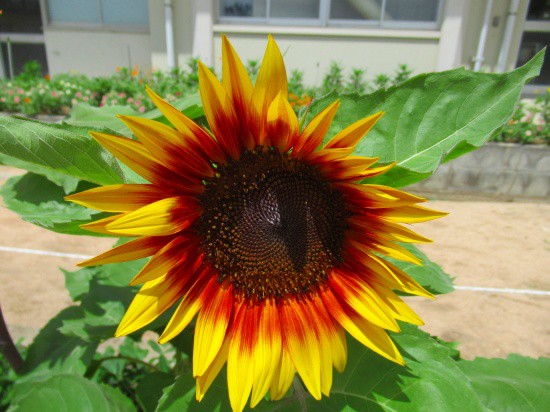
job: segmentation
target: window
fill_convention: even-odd
[[[437,29],[443,0],[219,0],[219,14],[221,22],[289,24],[300,25],[338,26],[362,26],[381,27]]]
[[[524,25],[524,29],[517,61],[517,66],[523,65],[537,53],[550,44],[550,0],[531,0],[527,15],[527,19]],[[540,75],[531,81],[530,86],[550,85],[550,53],[546,53]]]
[[[147,0],[48,0],[47,5],[48,15],[50,23],[58,25],[85,27],[126,27],[143,28],[148,27],[149,21]]]

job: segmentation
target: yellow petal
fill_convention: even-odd
[[[142,143],[127,138],[96,132],[90,132],[90,135],[100,144],[122,162],[148,181],[153,182],[159,179],[162,167],[150,152],[146,150]]]
[[[148,119],[137,117],[120,115],[119,117],[130,129],[137,138],[141,141],[148,151],[154,155],[165,166],[169,168],[173,171],[185,177],[195,177],[201,179],[213,176],[214,171],[208,159],[204,158],[203,154],[199,151],[195,150],[194,145],[187,144],[183,135],[174,129],[159,122]],[[185,162],[180,161],[184,158]]]
[[[226,36],[222,35],[222,83],[229,96],[231,97],[241,125],[240,132],[244,141],[245,147],[250,150],[254,148],[255,143],[249,129],[250,113],[250,105],[253,87],[245,67],[236,53]]]
[[[329,312],[334,318],[339,323],[356,339],[364,345],[381,355],[403,366],[404,362],[395,345],[383,329],[374,325],[358,315],[350,314],[351,309],[344,309],[338,299],[330,289],[326,289],[322,292],[321,296],[327,308],[330,308]]]
[[[295,113],[285,96],[281,91],[269,106],[267,113],[267,130],[270,141],[276,147],[283,153],[290,149],[299,133],[299,123]]]
[[[389,310],[385,305],[383,301],[365,285],[361,281],[356,281],[336,271],[329,280],[329,284],[336,296],[339,297],[358,313],[370,322],[380,327],[394,331],[399,331],[399,328],[394,318],[390,315]]]
[[[152,255],[156,253],[168,242],[170,238],[165,239],[160,237],[142,237],[125,243],[101,254],[95,257],[79,263],[77,266],[82,267],[101,265],[105,264],[123,262],[141,259]]]
[[[360,120],[347,127],[338,133],[326,144],[325,149],[338,148],[355,147],[360,140],[365,136],[385,112],[379,112],[375,114]]]
[[[284,397],[291,385],[296,371],[289,354],[287,350],[283,349],[272,381],[270,387],[270,399],[274,401],[282,399]]]
[[[206,118],[218,142],[233,159],[238,159],[241,153],[243,146],[243,142],[241,138],[238,134],[239,128],[239,124],[232,100],[227,93],[222,85],[213,73],[203,64],[199,62],[199,89]]]
[[[257,144],[261,146],[265,144],[266,123],[268,107],[278,94],[281,93],[284,99],[288,99],[288,87],[286,71],[281,53],[276,43],[271,35],[269,35],[267,47],[265,52],[253,91],[252,98],[252,108],[254,111],[254,120],[251,125],[254,129]]]
[[[204,304],[205,296],[207,296],[212,288],[216,280],[212,279],[207,283],[205,279],[199,278],[184,296],[178,307],[175,311],[159,339],[159,343],[163,344],[169,341],[181,333],[188,325]]]
[[[132,212],[125,214],[118,219],[106,225],[106,229],[111,233],[126,236],[163,236],[173,234],[182,230],[189,226],[192,222],[191,215],[178,216],[178,212],[182,205],[182,198],[167,198],[145,206]]]
[[[433,220],[448,215],[448,213],[439,211],[415,205],[410,205],[397,208],[391,208],[380,210],[380,214],[385,218],[392,221],[402,223],[418,223]]]
[[[129,285],[135,285],[151,281],[165,274],[174,267],[181,261],[186,258],[186,253],[191,246],[189,240],[184,236],[178,236],[168,243],[152,257],[131,281]]]
[[[204,374],[196,378],[196,399],[200,402],[225,363],[227,361],[229,349],[229,339],[225,339],[223,344],[211,365]]]
[[[340,101],[338,100],[331,104],[321,112],[314,117],[305,128],[300,135],[294,148],[293,153],[297,158],[304,158],[306,157],[319,147],[329,129],[333,119],[340,105]]]
[[[425,325],[422,320],[400,297],[390,290],[374,283],[372,287],[375,291],[385,303],[395,318],[418,326]]]
[[[253,353],[254,374],[253,385],[250,407],[253,408],[263,399],[273,380],[280,360],[282,347],[282,335],[278,312],[275,302],[268,299],[260,309],[258,331],[258,340]]]
[[[182,293],[178,285],[177,277],[171,276],[163,276],[145,284],[134,298],[119,326],[115,334],[117,337],[126,335],[135,331],[150,323],[156,319],[177,301],[181,297]]]
[[[218,285],[214,292],[205,299],[206,304],[200,312],[196,323],[194,340],[193,363],[193,375],[196,377],[203,375],[210,365],[218,353],[225,338],[227,328],[233,312],[233,297],[232,292],[229,288]]]
[[[174,107],[157,95],[153,90],[146,86],[146,91],[153,102],[161,112],[176,129],[185,136],[186,139],[200,145],[206,155],[206,157],[216,163],[223,163],[225,160],[225,156],[219,146],[205,130]]]
[[[253,384],[254,370],[258,365],[254,365],[254,358],[253,353],[257,338],[258,317],[256,308],[243,304],[236,316],[232,327],[227,364],[227,378],[230,403],[233,411],[240,412],[244,409],[252,389]]]
[[[119,185],[102,186],[68,196],[65,199],[89,208],[99,210],[110,212],[128,212],[162,199],[165,195],[155,186],[146,184],[117,184]]]
[[[126,215],[126,213],[122,213],[111,216],[89,223],[80,225],[80,227],[91,232],[109,235],[115,236],[116,235],[107,229],[107,225]]]
[[[321,400],[321,378],[320,345],[316,334],[311,325],[311,319],[315,319],[311,315],[307,307],[307,302],[304,300],[300,302],[293,301],[281,306],[281,324],[285,326],[283,328],[285,347],[291,357],[292,361],[310,394],[317,400]]]

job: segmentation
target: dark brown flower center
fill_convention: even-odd
[[[229,281],[233,286],[235,291],[250,299],[281,298],[288,294],[304,295],[325,281],[331,268],[339,261],[346,221],[345,205],[339,193],[323,180],[316,168],[274,150],[266,151],[246,151],[239,159],[219,168],[216,176],[205,182],[206,188],[200,199],[204,210],[197,226],[208,261],[217,270],[220,282]]]

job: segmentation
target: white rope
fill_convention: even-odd
[[[92,256],[77,254],[65,253],[50,251],[31,249],[19,248],[4,246],[0,246],[0,251],[7,252],[27,254],[38,255],[61,257],[76,259],[90,259]]]

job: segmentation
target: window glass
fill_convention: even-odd
[[[220,3],[220,15],[228,17],[257,17],[266,18],[266,0],[222,0]]]
[[[379,21],[381,16],[382,4],[382,0],[332,0],[330,10],[330,18],[338,20],[374,20]]]
[[[319,12],[320,0],[271,0],[270,5],[270,18],[308,18],[319,19]]]
[[[433,22],[437,21],[437,13],[439,0],[387,0],[386,3],[383,20],[386,21],[414,21]]]
[[[2,12],[0,15],[0,33],[42,33],[42,26],[39,2],[38,0],[28,0],[26,1],[5,1],[0,2],[0,8]]]
[[[58,22],[68,23],[77,22],[100,23],[99,4],[97,1],[83,0],[48,0],[48,8],[50,20],[55,23]]]
[[[524,32],[518,57],[517,65],[518,67],[526,63],[540,51],[550,43],[550,32]],[[545,85],[550,85],[550,53],[546,53],[540,75],[531,81],[532,84]]]
[[[102,7],[103,23],[111,25],[131,25],[148,26],[149,22],[148,13],[148,0],[102,0]]]
[[[527,20],[550,20],[550,0],[531,0],[529,4],[528,14],[527,16]]]

